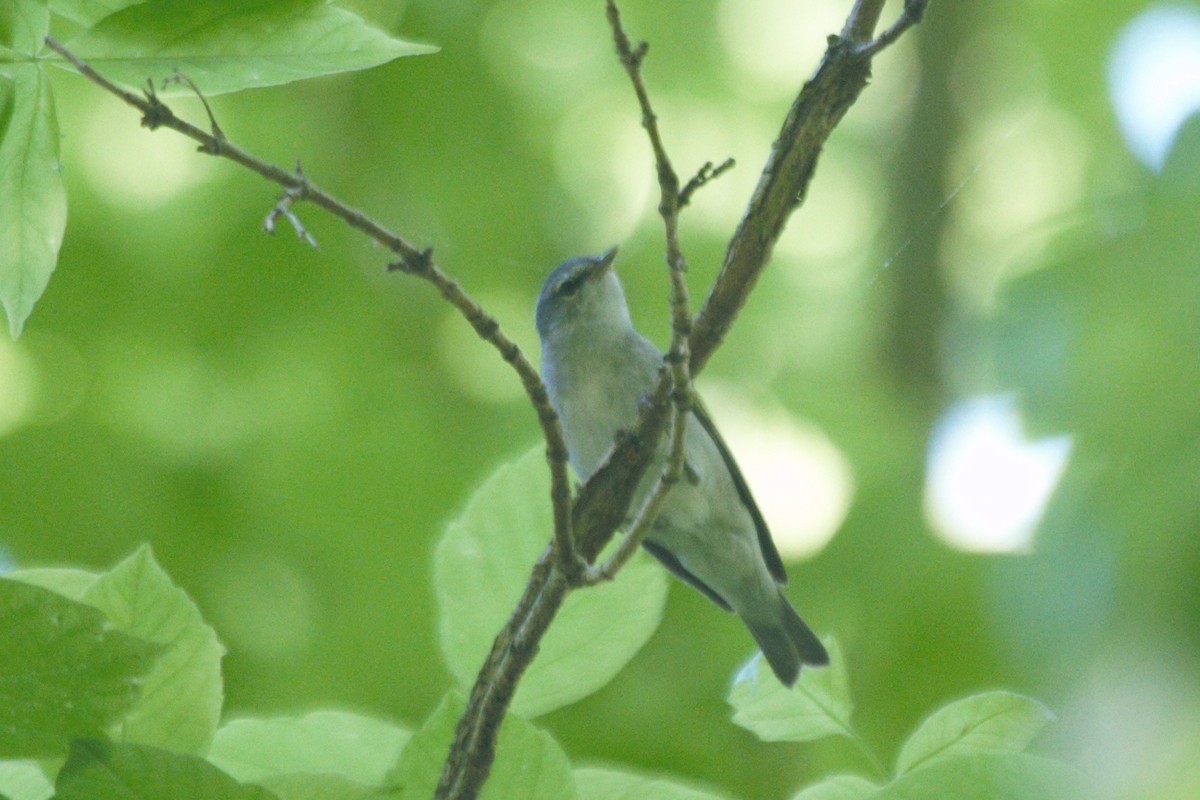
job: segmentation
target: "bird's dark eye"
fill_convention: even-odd
[[[576,293],[582,284],[582,276],[578,277],[567,279],[560,283],[557,292],[560,296],[570,296]]]

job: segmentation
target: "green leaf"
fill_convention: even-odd
[[[98,578],[100,574],[81,569],[65,568],[38,568],[17,570],[4,574],[5,578],[48,589],[73,600],[81,600],[88,587]]]
[[[145,0],[50,0],[49,7],[55,13],[72,20],[86,27],[90,27],[101,20],[117,11],[142,2]]]
[[[205,753],[218,724],[223,698],[223,686],[219,663],[224,652],[212,628],[205,623],[193,601],[175,585],[156,562],[149,547],[144,546],[89,586],[82,599],[104,612],[117,630],[166,646],[164,654],[145,681],[141,696],[122,723],[120,740],[164,747],[178,752]]]
[[[924,721],[901,748],[897,761],[897,774],[903,774],[946,757],[984,753],[1018,753],[1024,750],[1030,740],[1055,718],[1051,711],[1036,701],[1018,694],[1004,691],[993,691],[962,699],[940,708]]]
[[[182,798],[202,798],[206,800],[279,800],[263,787],[243,785],[202,759],[142,745],[112,743],[91,739],[82,739],[73,743],[67,760],[57,779],[55,800],[178,800]]]
[[[442,766],[453,740],[455,726],[465,707],[465,700],[461,695],[452,692],[446,695],[438,706],[412,736],[385,779],[388,787],[397,789],[400,800],[416,800],[432,796],[437,786]]]
[[[578,800],[722,800],[726,795],[706,791],[677,783],[668,779],[645,776],[630,772],[601,768],[578,768],[574,772]]]
[[[873,797],[879,787],[870,781],[857,775],[846,774],[828,777],[816,784],[807,787],[794,796],[791,800],[865,800]]]
[[[225,724],[217,732],[208,756],[212,762],[239,780],[260,782],[267,777],[299,773],[334,774],[366,785],[381,785],[387,772],[395,763],[412,734],[407,730],[377,719],[341,711],[317,711],[301,717],[292,718],[236,720]]]
[[[441,649],[451,670],[465,688],[470,686],[494,639],[520,597],[532,566],[552,536],[548,473],[540,446],[496,471],[474,494],[460,516],[450,524],[434,552],[434,580],[440,612],[439,627]],[[667,589],[666,574],[655,564],[641,556],[629,564],[613,582],[570,594],[541,644],[538,655],[527,671],[514,698],[513,711],[526,716],[536,716],[580,699],[607,684],[647,641],[661,620]]]
[[[0,761],[0,795],[14,800],[47,800],[53,793],[53,786],[36,763],[25,761]]]
[[[115,13],[69,42],[67,47],[110,79],[135,87],[143,87],[149,78],[157,87],[177,73],[185,74],[206,95],[281,84],[316,76],[373,67],[399,57],[435,52],[437,48],[394,38],[372,27],[353,13],[318,0],[280,0],[268,3],[231,0],[197,3],[174,0],[150,0]],[[163,94],[191,90],[173,83]]]
[[[570,764],[565,754],[550,736],[519,717],[509,714],[503,720],[496,747],[496,756],[480,796],[481,800],[570,800],[576,797]],[[465,699],[457,693],[449,693],[409,742],[388,779],[389,784],[398,788],[400,800],[426,800],[434,794],[443,765],[452,743],[456,724],[465,707]]]
[[[255,782],[268,789],[281,800],[387,800],[395,797],[378,787],[361,784],[338,775],[294,773],[287,775],[277,775],[264,778]]]
[[[834,639],[823,640],[830,655],[830,664],[823,668],[804,668],[795,687],[790,689],[780,684],[771,671],[764,667],[761,654],[755,656],[737,676],[728,699],[735,710],[733,721],[766,741],[782,741],[803,742],[837,734],[855,739],[850,723],[852,709],[847,672],[840,650]]]
[[[49,80],[39,64],[16,64],[11,71],[11,83],[0,77],[0,85],[6,85],[9,91],[0,91],[0,209],[0,303],[4,307],[12,337],[18,336],[34,305],[44,291],[55,267],[66,222],[66,196],[59,165],[59,135]]]
[[[133,705],[139,693],[141,677],[150,671],[162,648],[110,628],[100,611],[39,587],[0,578],[0,758],[51,758],[65,754],[70,739],[99,735]]]
[[[904,775],[871,796],[871,800],[929,800],[933,798],[951,798],[955,800],[1075,800],[1097,796],[1095,790],[1088,786],[1078,771],[1060,762],[1022,754],[987,754],[950,757]]]
[[[42,50],[44,38],[49,31],[49,11],[44,3],[36,0],[10,0],[0,4],[0,45],[14,55],[32,55]]]

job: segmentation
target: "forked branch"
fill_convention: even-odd
[[[572,509],[580,554],[591,562],[625,518],[638,483],[656,453],[659,439],[673,413],[671,458],[635,521],[624,557],[634,550],[638,528],[648,523],[683,467],[682,432],[687,413],[691,377],[702,368],[728,329],[765,264],[790,215],[799,206],[825,140],[867,83],[871,58],[918,20],[925,1],[908,0],[902,21],[889,28],[890,39],[871,40],[885,0],[859,0],[848,18],[843,37],[833,36],[820,68],[794,101],[742,223],[730,243],[723,268],[693,327],[687,311],[686,267],[678,240],[678,212],[697,188],[714,175],[703,170],[682,190],[662,141],[640,70],[648,49],[646,43],[632,44],[622,27],[614,0],[605,0],[618,56],[630,77],[654,154],[660,189],[660,210],[666,229],[666,252],[672,283],[672,344],[666,359],[669,366],[631,431],[618,437],[607,459],[578,492]],[[545,567],[545,555],[532,574],[523,599],[498,637],[475,683],[465,716],[461,719],[437,789],[437,800],[472,800],[478,795],[494,757],[496,736],[516,683],[536,651],[536,640],[521,639],[523,632],[545,630],[571,586]],[[585,574],[585,578],[602,579],[613,570],[606,564]]]
[[[85,77],[139,110],[145,127],[168,127],[198,142],[202,151],[236,162],[285,188],[283,197],[268,215],[268,225],[284,215],[301,236],[306,233],[292,207],[302,201],[314,202],[394,253],[390,269],[414,275],[434,285],[485,341],[492,345],[517,374],[538,417],[547,446],[554,517],[554,540],[533,568],[523,596],[494,643],[474,685],[441,776],[437,798],[475,799],[491,767],[498,730],[519,682],[564,598],[573,587],[610,576],[636,548],[638,537],[684,469],[683,435],[689,410],[691,378],[700,371],[724,337],[766,263],[786,221],[802,201],[824,142],[867,83],[871,59],[919,21],[928,0],[906,0],[902,16],[877,38],[873,37],[885,0],[856,0],[840,36],[832,36],[821,64],[792,104],[744,217],[728,246],[721,271],[700,312],[693,319],[689,309],[685,262],[678,236],[678,214],[698,189],[733,165],[705,165],[682,188],[662,140],[641,72],[648,46],[630,44],[614,1],[605,0],[617,53],[632,83],[655,157],[671,287],[671,341],[660,383],[640,409],[634,429],[618,437],[605,462],[572,499],[566,471],[566,450],[561,428],[538,373],[496,321],[435,263],[430,249],[418,247],[318,187],[298,168],[290,171],[261,160],[231,142],[210,115],[211,132],[179,119],[151,88],[142,95],[117,87],[50,37],[46,44],[72,63]],[[626,516],[639,482],[670,427],[669,459],[616,561],[590,566]]]

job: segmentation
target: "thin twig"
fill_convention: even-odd
[[[715,168],[712,162],[706,162],[695,175],[685,185],[679,193],[679,203],[681,207],[688,205],[695,192],[708,183],[717,178],[735,166],[735,159],[728,158]]]
[[[45,38],[46,45],[67,59],[82,75],[143,113],[143,124],[151,128],[168,127],[200,143],[203,152],[231,160],[284,187],[292,196],[288,205],[302,199],[316,204],[384,246],[399,258],[391,267],[426,280],[457,308],[480,337],[492,345],[516,372],[535,411],[547,446],[546,454],[551,476],[551,499],[553,510],[555,552],[562,569],[569,574],[580,569],[572,532],[571,493],[566,463],[567,452],[560,424],[539,374],[515,343],[461,286],[433,262],[430,250],[417,247],[362,212],[349,206],[318,187],[301,170],[289,171],[258,158],[230,141],[212,119],[214,133],[207,132],[181,119],[154,94],[151,86],[144,97],[117,86],[71,52],[53,37]]]
[[[263,222],[263,229],[268,233],[273,234],[275,230],[275,220],[282,215],[292,226],[298,238],[302,239],[314,248],[318,247],[317,241],[306,228],[298,216],[291,208],[298,196],[292,190],[285,190],[276,204],[270,209]]]
[[[908,30],[920,22],[927,7],[929,0],[905,0],[904,8],[900,16],[895,23],[888,28],[875,39],[861,46],[858,51],[859,55],[865,57],[870,57],[894,43]]]
[[[216,119],[207,99],[190,77],[176,68],[174,74],[163,81],[164,88],[171,83],[180,83],[188,86],[199,99],[203,106],[208,117],[212,134],[217,139],[222,140],[226,138]]]
[[[575,580],[569,582],[554,566],[553,552],[547,550],[534,567],[522,597],[497,637],[476,679],[464,714],[456,725],[454,740],[440,776],[435,798],[474,798],[485,781],[495,753],[496,736],[519,680],[535,654],[538,641],[555,616]],[[670,377],[666,370],[654,392],[641,404],[637,421],[627,434],[619,436],[608,456],[577,493],[571,509],[574,530],[578,533],[578,554],[587,562],[593,561],[624,519],[639,481],[655,455],[669,406]]]
[[[886,0],[855,0],[855,4],[848,15],[841,34],[842,38],[848,41],[856,43],[869,41],[878,24]]]
[[[669,197],[672,203],[677,201],[679,191],[678,180],[658,131],[656,117],[652,109],[646,88],[641,76],[640,66],[648,50],[648,44],[643,41],[633,46],[620,23],[619,12],[613,0],[606,0],[606,13],[613,35],[618,55],[632,83],[642,114],[642,124],[649,136],[655,159],[660,186],[670,188],[669,192],[663,191],[664,201]]]
[[[494,758],[496,738],[516,684],[534,653],[542,632],[547,628],[571,588],[611,578],[631,556],[659,512],[671,487],[683,473],[685,460],[684,441],[690,405],[687,341],[691,323],[684,272],[686,267],[678,241],[679,183],[663,144],[639,68],[648,49],[644,43],[632,47],[621,25],[615,5],[609,0],[608,14],[619,56],[633,84],[642,112],[643,123],[654,150],[661,192],[660,211],[664,219],[672,287],[672,341],[667,358],[671,372],[664,373],[651,404],[641,412],[633,437],[618,441],[606,461],[586,484],[579,501],[593,497],[586,492],[614,464],[624,464],[622,452],[631,446],[642,462],[629,470],[636,477],[623,488],[624,496],[607,505],[623,516],[638,478],[657,448],[658,433],[653,427],[655,411],[664,409],[669,385],[673,412],[671,456],[621,544],[607,561],[559,583],[555,572],[546,570],[540,560],[513,615],[493,643],[493,648],[478,675],[465,713],[456,726],[454,740],[441,774],[435,797],[439,800],[470,800],[478,795]],[[576,528],[581,531],[580,552],[587,561],[595,557],[622,518],[610,515],[602,524]]]
[[[671,490],[681,480],[686,464],[685,439],[691,404],[691,378],[688,366],[688,339],[691,329],[685,259],[678,237],[679,212],[685,203],[684,192],[692,192],[712,176],[712,164],[707,164],[681,193],[677,176],[667,155],[641,72],[646,48],[639,46],[637,53],[630,49],[630,41],[624,29],[614,0],[607,0],[606,10],[619,58],[631,81],[641,109],[643,122],[655,156],[660,192],[659,210],[664,222],[668,266],[671,286],[671,341],[664,360],[670,371],[673,406],[668,460],[617,549],[605,562],[589,571],[585,579],[591,583],[612,579],[636,551],[661,511]]]
[[[309,233],[296,213],[291,208],[293,204],[302,198],[302,191],[294,188],[286,188],[275,205],[269,211],[263,221],[263,229],[268,233],[273,234],[275,230],[275,221],[281,215],[290,222],[298,238],[302,239],[315,248],[318,246],[316,239]],[[303,179],[303,171],[298,160],[295,166],[295,173]],[[213,123],[214,129],[218,130],[214,118]]]

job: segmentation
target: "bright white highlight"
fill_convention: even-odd
[[[971,552],[1027,552],[1047,503],[1059,481],[1070,451],[1070,437],[1063,435],[1031,442],[1026,437],[1010,396],[988,396],[965,401],[946,412],[933,431],[929,445],[925,497],[926,514],[936,533],[950,545]]]
[[[1188,117],[1200,109],[1200,10],[1184,6],[1157,6],[1141,13],[1122,30],[1112,49],[1108,72],[1109,92],[1121,130],[1130,148],[1142,162],[1155,169],[1161,169],[1179,128]]]
[[[816,426],[796,420],[780,408],[749,403],[731,394],[706,388],[702,393],[710,403],[715,423],[733,452],[769,527],[781,555],[786,559],[808,558],[821,550],[832,538],[847,515],[852,495],[853,483],[848,460]]]

